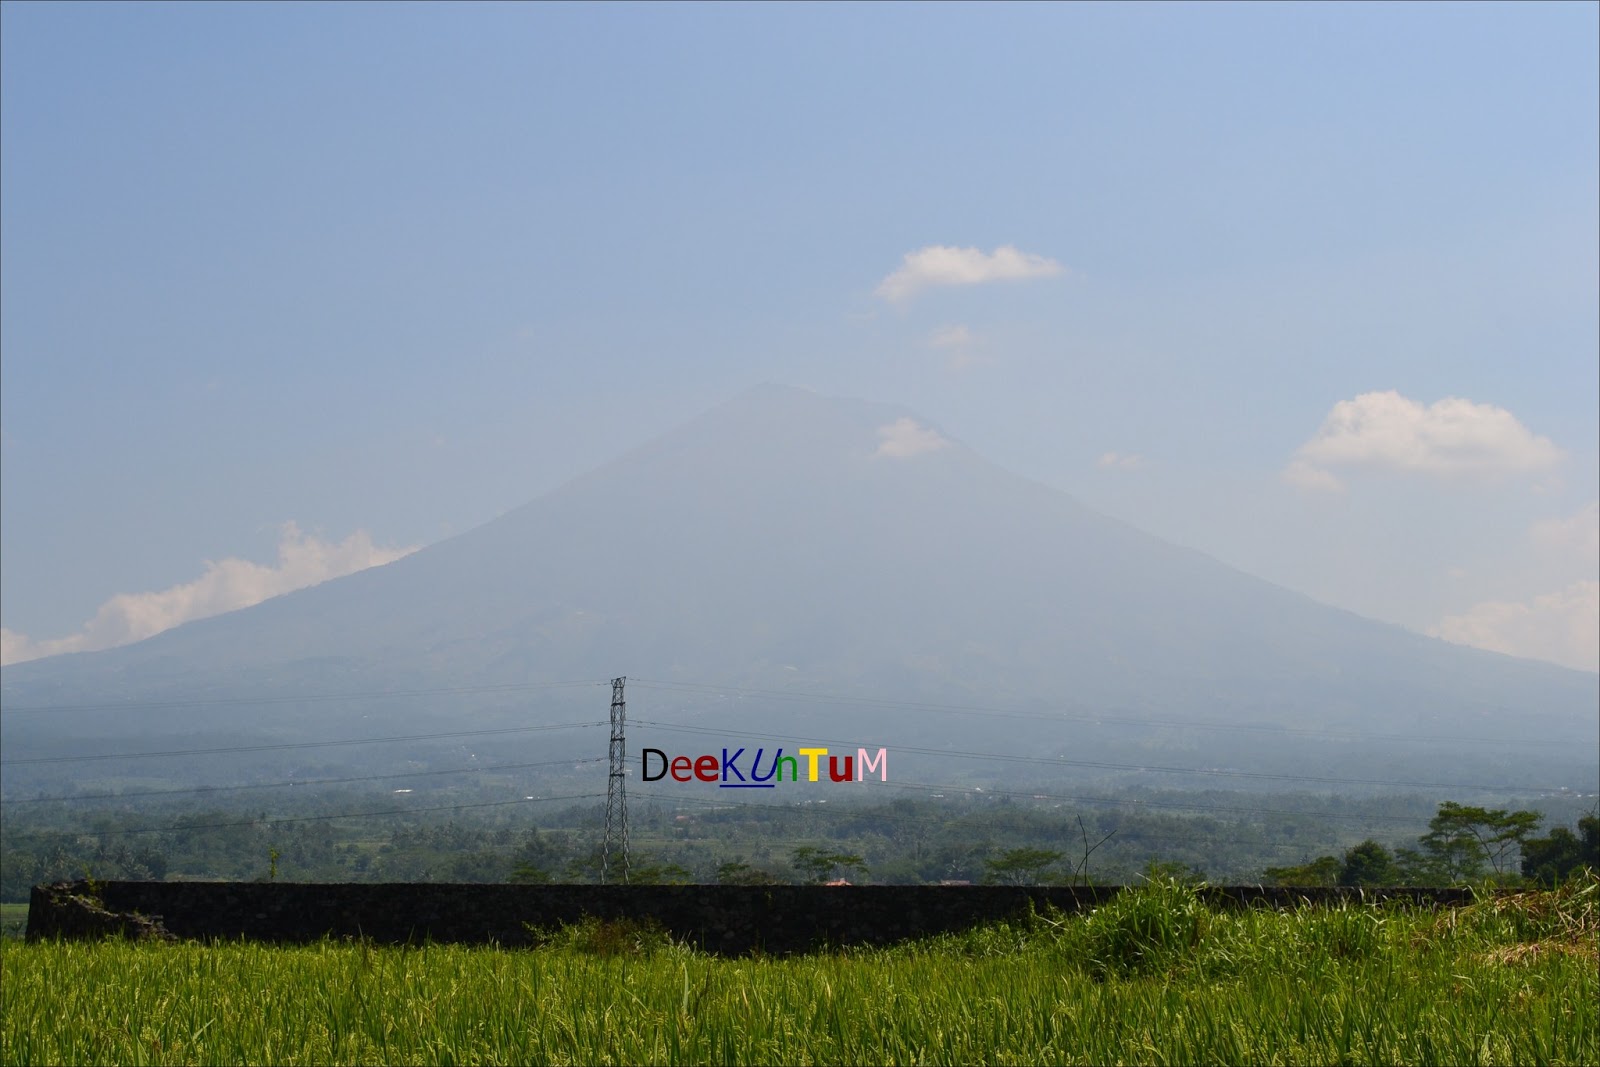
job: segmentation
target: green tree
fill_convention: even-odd
[[[1373,840],[1368,839],[1346,851],[1338,882],[1341,886],[1379,886],[1395,884],[1400,880],[1393,856],[1387,848]]]
[[[821,849],[810,846],[800,846],[791,853],[791,864],[811,882],[820,883],[829,880],[836,870],[855,870],[865,874],[866,868],[864,859],[858,855]]]
[[[1564,827],[1554,827],[1547,837],[1526,839],[1523,843],[1521,870],[1525,877],[1549,885],[1557,884],[1575,872],[1585,868],[1600,870],[1600,815],[1588,815],[1580,818],[1578,823],[1579,835]]]
[[[1429,823],[1430,831],[1419,839],[1425,853],[1433,859],[1448,881],[1470,880],[1482,874],[1486,862],[1498,877],[1509,873],[1511,859],[1520,849],[1522,844],[1537,828],[1543,816],[1533,811],[1509,811],[1461,805],[1448,801],[1441,804],[1436,815]]]
[[[997,858],[984,861],[987,871],[985,881],[1006,884],[1038,884],[1045,870],[1062,859],[1064,854],[1058,851],[1026,847],[1009,849]]]
[[[599,882],[602,868],[602,853],[599,847],[595,846],[585,853],[575,854],[568,860],[566,874],[571,882]],[[612,880],[617,883],[623,882],[620,859],[613,866]]]
[[[510,876],[510,881],[514,883],[527,884],[549,884],[552,880],[551,875],[544,869],[531,862],[523,862],[514,867]]]
[[[1343,865],[1338,857],[1326,855],[1298,866],[1266,868],[1265,875],[1268,880],[1279,886],[1319,886],[1330,887],[1338,884]]]
[[[566,839],[560,835],[542,834],[535,828],[529,828],[521,836],[511,856],[512,867],[510,881],[531,884],[545,884],[554,880],[551,871],[560,869],[566,853]]]
[[[1397,875],[1397,885],[1430,886],[1449,881],[1448,876],[1435,859],[1415,849],[1399,847],[1394,850],[1395,863]]]
[[[774,884],[778,881],[769,872],[742,862],[732,861],[719,865],[716,872],[716,877],[719,884],[730,885],[761,885]]]
[[[688,884],[692,878],[689,871],[677,863],[665,863],[663,864],[644,864],[631,866],[628,875],[628,883],[645,885],[654,884]]]

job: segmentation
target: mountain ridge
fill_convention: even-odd
[[[1040,694],[1067,691],[1073,704],[1184,716],[1330,725],[1381,721],[1431,729],[1507,716],[1571,723],[1576,738],[1600,688],[1594,675],[1453,645],[1334,608],[1092,510],[1063,491],[1003,470],[906,408],[769,385],[757,387],[473,530],[429,546],[400,560],[165,632],[137,644],[6,667],[5,702],[34,704],[115,695],[122,699],[230,692],[510,684],[620,673],[865,694],[1036,703]]]

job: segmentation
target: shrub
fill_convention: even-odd
[[[599,957],[651,957],[662,951],[685,950],[659,922],[650,917],[642,920],[630,918],[606,919],[586,915],[580,922],[552,928],[544,928],[526,924],[537,948],[549,947]]]
[[[1095,976],[1138,973],[1171,966],[1195,954],[1214,918],[1194,886],[1185,885],[1174,879],[1158,879],[1140,887],[1125,890],[1089,915],[1081,926],[1082,949]]]

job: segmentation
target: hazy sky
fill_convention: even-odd
[[[354,569],[477,525],[760,381],[903,403],[992,460],[1233,565],[1354,611],[1445,636],[1594,669],[1599,655],[1596,511],[1600,346],[1600,6],[1567,5],[564,6],[27,4],[0,8],[0,560],[7,658],[109,643]]]

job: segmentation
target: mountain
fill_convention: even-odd
[[[313,732],[323,725],[314,705],[289,715],[296,695],[517,685],[618,675],[769,690],[1298,729],[1555,740],[1589,747],[1577,766],[1593,763],[1597,676],[1444,643],[1326,606],[1090,510],[1065,493],[1005,472],[905,409],[772,386],[756,389],[494,521],[395,562],[109,651],[57,657],[4,669],[6,707],[134,701],[215,701],[189,726],[237,737],[292,721]],[[880,709],[870,713],[880,730],[934,745],[995,733],[998,722]],[[51,734],[51,715],[6,715],[6,749]],[[742,720],[778,728],[797,701],[738,702]],[[284,697],[283,716],[231,702],[263,696]],[[863,724],[863,712],[832,703],[839,726]],[[704,712],[705,702],[674,696],[679,712]],[[590,712],[604,702],[585,692]]]

